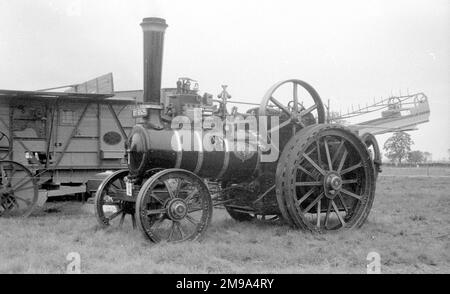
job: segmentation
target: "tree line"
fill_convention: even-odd
[[[401,131],[402,132],[396,132],[384,143],[383,149],[387,152],[384,154],[391,162],[401,164],[405,162],[416,164],[422,163],[426,163],[431,157],[431,153],[418,150],[411,150],[411,146],[415,144],[414,143],[409,134],[405,132]]]

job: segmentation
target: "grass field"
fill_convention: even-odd
[[[280,223],[267,223],[260,221],[249,223],[236,223],[222,210],[215,210],[212,224],[204,241],[179,244],[152,244],[146,241],[138,230],[133,232],[130,221],[120,230],[101,230],[97,225],[90,205],[69,202],[47,204],[48,211],[26,219],[0,219],[0,273],[65,273],[67,264],[66,257],[69,252],[78,252],[81,256],[81,272],[86,273],[366,273],[367,253],[375,251],[381,255],[381,272],[386,273],[450,273],[450,180],[446,178],[427,178],[381,177],[378,182],[377,193],[373,208],[367,222],[361,229],[337,234],[319,235],[293,230]]]
[[[382,176],[420,176],[427,177],[425,176],[438,177],[450,177],[450,168],[446,167],[421,167],[417,168],[413,167],[392,167],[382,166],[383,173],[382,171]]]

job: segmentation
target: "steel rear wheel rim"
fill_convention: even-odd
[[[290,218],[296,227],[302,228],[317,232],[325,232],[338,231],[358,227],[363,223],[367,216],[373,202],[375,181],[374,176],[373,164],[366,148],[357,136],[345,129],[322,126],[318,126],[318,132],[307,132],[300,141],[305,139],[301,147],[295,148],[295,154],[288,155],[285,160],[292,163],[287,165],[283,174],[286,178],[282,186],[282,196],[285,201]],[[334,186],[329,184],[334,180],[336,181]],[[340,188],[339,181],[341,181],[342,187]]]

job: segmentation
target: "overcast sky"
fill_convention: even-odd
[[[82,82],[108,72],[114,72],[115,90],[142,89],[142,32],[139,25],[143,17],[157,16],[166,18],[169,25],[166,36],[163,77],[163,87],[174,87],[177,77],[188,76],[199,80],[201,91],[218,94],[222,84],[227,84],[234,99],[259,102],[264,94],[274,83],[284,79],[298,78],[306,81],[315,87],[325,101],[330,99],[332,108],[345,110],[352,104],[364,104],[376,98],[422,91],[429,97],[431,108],[431,122],[419,126],[419,131],[411,132],[415,144],[412,149],[432,152],[434,160],[449,157],[450,140],[450,0],[362,1],[326,1],[240,0],[236,1],[194,0],[187,1],[177,0],[158,1],[154,0],[0,0],[0,88],[30,90]],[[386,136],[380,136],[380,144],[384,143]]]

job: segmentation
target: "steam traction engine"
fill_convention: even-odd
[[[324,106],[317,92],[308,84],[300,80],[290,80],[281,82],[271,87],[258,106],[249,109],[244,113],[238,113],[236,106],[228,113],[227,104],[253,104],[244,102],[232,102],[225,86],[217,101],[209,94],[199,95],[197,86],[192,87],[193,80],[185,78],[179,80],[176,88],[161,90],[161,80],[164,34],[167,27],[165,20],[157,18],[146,18],[141,25],[144,32],[144,104],[134,111],[134,116],[141,117],[141,122],[134,127],[129,137],[127,148],[128,169],[116,172],[107,178],[98,189],[95,200],[97,219],[102,226],[122,225],[127,215],[131,215],[133,226],[137,226],[149,240],[176,242],[196,239],[202,236],[210,223],[214,206],[223,205],[231,217],[239,221],[247,221],[259,216],[281,217],[293,227],[318,232],[345,230],[361,226],[367,218],[374,199],[376,180],[374,163],[366,146],[357,134],[342,126],[325,124]]]

